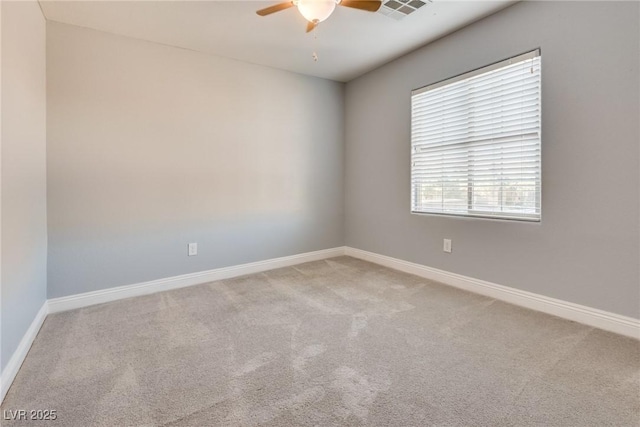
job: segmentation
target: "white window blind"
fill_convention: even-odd
[[[442,214],[539,221],[541,209],[541,54],[537,50],[416,90],[412,92],[411,138],[412,148],[411,182],[412,186],[412,212]]]

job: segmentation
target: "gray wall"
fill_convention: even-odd
[[[639,3],[579,2],[521,2],[348,83],[345,102],[346,114],[346,245],[529,291],[629,316],[640,318],[639,231],[639,58]],[[538,224],[416,215],[410,215],[410,90],[532,49],[542,48],[543,118],[542,150],[543,162],[542,222]],[[442,238],[453,238],[453,254],[442,252]]]
[[[324,80],[52,22],[47,23],[47,102],[49,266],[48,297],[62,296],[343,245],[343,154],[344,85]],[[200,255],[187,258],[187,243],[198,242]]]
[[[2,233],[1,264],[1,338],[0,365],[3,370],[46,298],[46,263],[47,241],[46,218],[46,129],[45,21],[37,2],[3,2],[2,6],[2,39],[1,154]]]

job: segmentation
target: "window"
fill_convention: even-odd
[[[412,212],[537,221],[541,219],[541,53],[537,50],[459,76],[412,91],[411,137],[412,151],[411,163]]]

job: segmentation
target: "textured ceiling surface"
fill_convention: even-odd
[[[395,0],[375,14],[338,6],[334,13],[313,32],[305,33],[306,22],[294,7],[263,18],[255,14],[256,10],[278,2],[254,1],[56,1],[41,0],[42,8],[48,20],[75,25],[230,58],[338,81],[347,81],[432,41],[512,4],[513,0],[482,1],[424,0],[424,5],[415,10],[418,2],[414,0],[413,11],[405,15],[397,11],[402,7],[394,3],[411,3],[411,0]],[[314,61],[314,52],[319,60]]]

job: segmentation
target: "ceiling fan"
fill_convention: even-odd
[[[301,14],[308,22],[306,31],[311,32],[321,22],[327,19],[335,9],[336,5],[358,9],[371,12],[376,12],[380,7],[383,1],[377,0],[293,0],[274,5],[257,11],[256,13],[261,16],[265,16],[277,12],[296,6]]]

